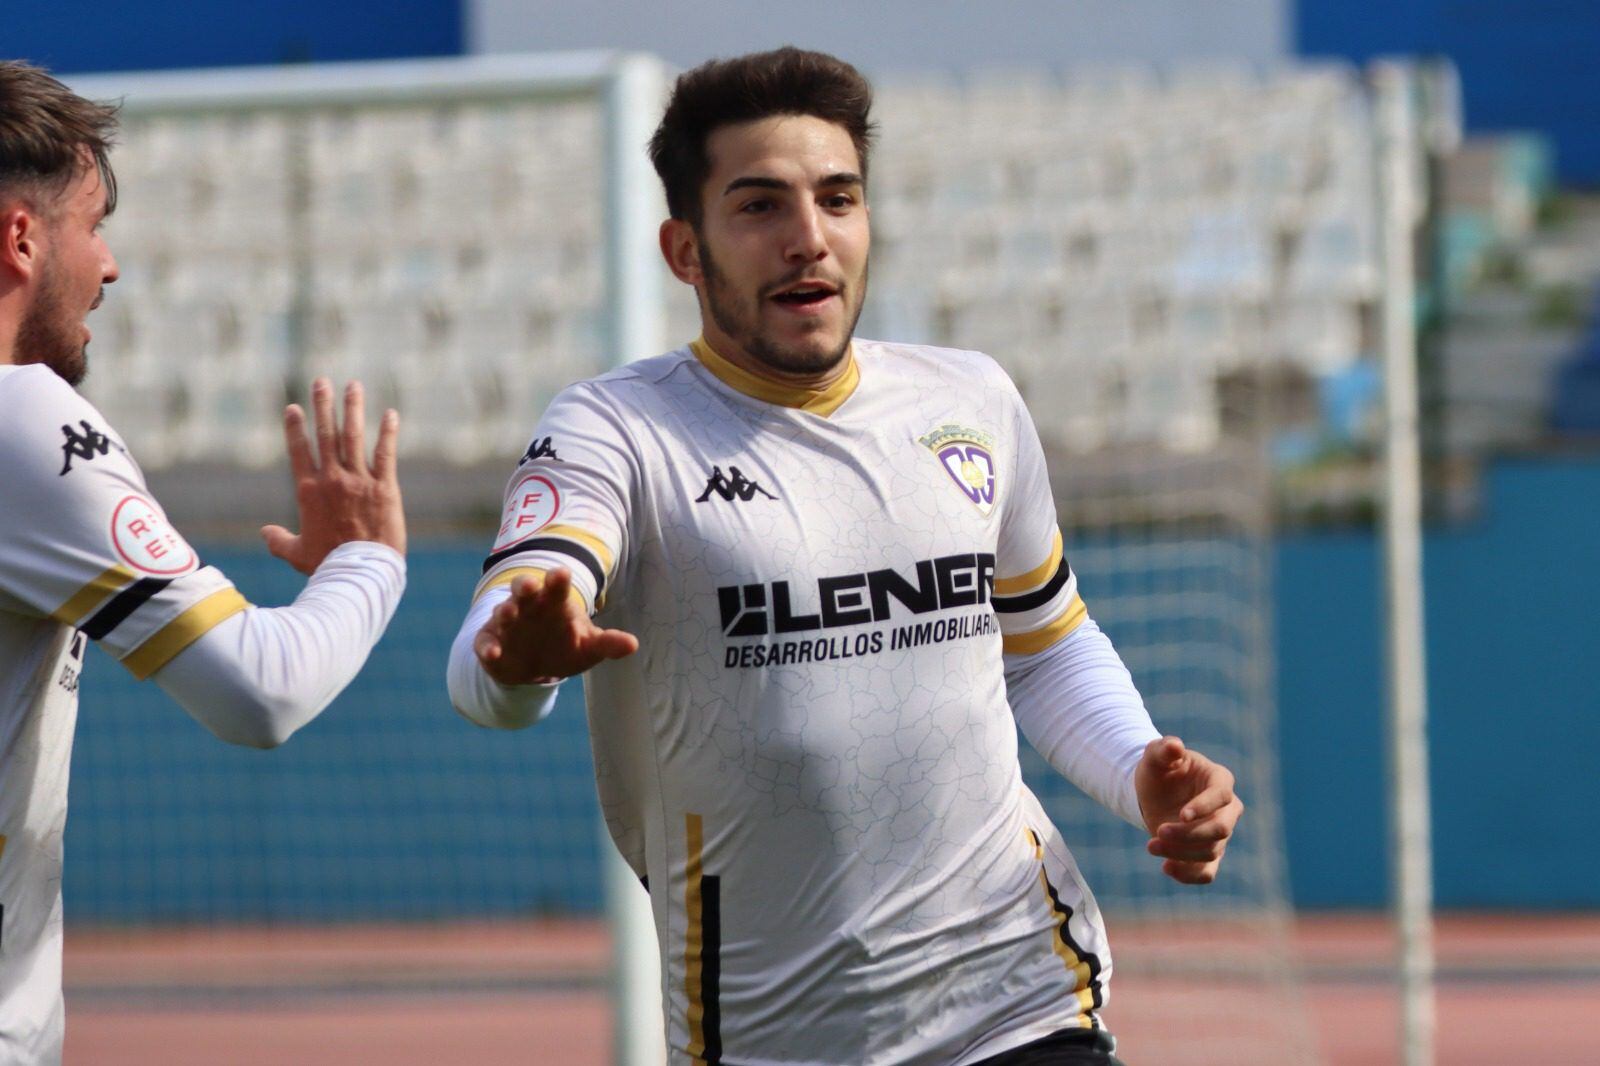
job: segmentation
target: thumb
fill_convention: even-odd
[[[1159,772],[1169,772],[1177,768],[1187,752],[1181,738],[1171,734],[1150,742],[1145,751],[1145,758],[1152,764],[1152,768]]]
[[[607,629],[598,633],[596,644],[601,655],[608,659],[618,659],[631,655],[639,649],[638,639],[633,635],[623,630]]]
[[[284,527],[277,525],[266,525],[261,528],[260,532],[269,553],[275,557],[287,562],[291,561],[290,556],[299,538]]]
[[[474,652],[479,661],[485,665],[491,665],[499,661],[503,656],[504,650],[497,633],[491,631],[490,626],[486,625],[474,637]]]

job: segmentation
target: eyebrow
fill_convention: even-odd
[[[753,176],[735,178],[724,189],[723,196],[744,188],[762,188],[782,191],[791,188],[791,183],[776,178]],[[865,181],[855,172],[837,172],[826,176],[818,182],[818,186],[826,188],[863,185]]]

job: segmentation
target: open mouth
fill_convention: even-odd
[[[771,299],[784,305],[798,307],[818,304],[837,294],[837,290],[824,283],[801,283],[774,295]]]

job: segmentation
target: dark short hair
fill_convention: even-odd
[[[91,157],[106,191],[107,212],[115,208],[117,183],[108,158],[118,126],[116,106],[83,99],[42,69],[21,60],[0,60],[0,198],[15,196],[43,196],[53,201],[83,173],[85,152]]]
[[[706,145],[711,134],[721,127],[781,115],[811,115],[841,125],[851,136],[865,180],[873,129],[869,116],[872,100],[872,85],[853,66],[830,55],[790,47],[707,62],[678,77],[663,117],[649,144],[650,158],[663,183],[670,216],[699,225],[702,213],[701,191],[712,167]]]

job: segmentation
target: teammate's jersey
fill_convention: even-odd
[[[478,593],[528,571],[566,565],[602,624],[637,634],[639,653],[598,666],[584,678],[600,797],[612,838],[649,889],[662,953],[663,993],[674,1063],[969,1063],[1066,1027],[1095,1025],[1110,967],[1100,914],[1063,842],[1021,780],[1001,651],[1037,652],[1072,631],[1085,615],[1061,543],[1038,437],[1013,385],[989,358],[973,353],[857,340],[847,374],[823,392],[788,390],[745,374],[700,343],[567,388],[550,406],[509,486],[502,527]]]
[[[148,677],[214,625],[247,605],[221,573],[202,565],[147,492],[143,476],[114,431],[92,405],[44,366],[0,366],[0,1063],[56,1063],[61,1055],[61,881],[69,765],[86,640],[94,639],[138,678]]]

